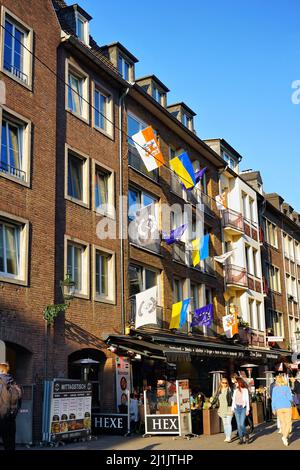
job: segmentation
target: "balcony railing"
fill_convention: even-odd
[[[203,271],[208,274],[213,275],[215,275],[215,268],[214,259],[213,257],[209,257],[205,259],[203,263]]]
[[[223,227],[226,228],[230,228],[237,231],[242,232],[244,231],[244,219],[241,213],[234,211],[230,209],[228,209],[222,212],[222,219]]]
[[[172,192],[173,192],[180,197],[183,198],[183,187],[176,175],[173,172],[171,175],[171,188]]]
[[[128,144],[128,162],[129,166],[135,169],[154,181],[158,182],[159,176],[158,169],[156,169],[150,172],[148,172],[147,168],[146,168],[142,159],[135,148],[130,144]]]
[[[163,309],[160,305],[156,307],[157,319],[157,324],[149,324],[141,328],[163,328]],[[129,311],[130,318],[130,322],[135,325],[136,313],[136,303],[135,298],[131,300],[130,305],[130,313]]]
[[[245,268],[243,268],[233,265],[229,264],[225,266],[225,273],[226,283],[241,287],[245,287],[246,289],[248,286],[248,281],[247,272]]]
[[[240,327],[239,328],[239,333],[240,341],[242,344],[254,347],[265,347],[266,345],[266,335],[264,331],[257,330],[252,328],[247,328],[247,329]]]
[[[0,161],[0,172],[5,173],[20,179],[24,181],[26,180],[26,173],[23,171]]]
[[[259,239],[259,235],[257,226],[253,223],[244,219],[244,231],[246,235],[256,241],[260,240]]]
[[[4,68],[19,79],[23,81],[23,82],[27,84],[28,82],[28,76],[16,67],[9,63],[5,62],[4,63]]]
[[[260,279],[248,273],[247,275],[248,279],[248,287],[249,289],[259,293],[262,293],[262,285]]]
[[[212,206],[212,199],[206,194],[202,192],[201,195],[201,201],[204,206],[204,212],[208,214],[209,215],[213,215]]]

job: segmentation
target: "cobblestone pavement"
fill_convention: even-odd
[[[239,440],[235,436],[236,432],[233,433],[234,437],[231,443],[224,442],[224,434],[220,434],[209,436],[202,435],[197,438],[193,438],[189,440],[180,438],[175,439],[171,436],[158,436],[144,437],[141,435],[132,435],[128,437],[103,435],[90,441],[85,442],[72,443],[50,449],[57,450],[146,450],[152,451],[157,450],[241,450],[300,450],[300,421],[293,422],[293,431],[289,440],[289,446],[285,447],[282,442],[281,435],[277,431],[275,423],[273,422],[257,426],[251,437],[249,445],[238,445]],[[42,449],[39,447],[33,447],[30,449]],[[43,447],[43,449],[49,449],[49,447]]]

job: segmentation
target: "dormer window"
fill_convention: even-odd
[[[125,80],[129,81],[130,80],[130,76],[131,64],[120,54],[119,53],[118,60],[118,70],[119,72]]]
[[[227,164],[230,169],[235,170],[236,164],[235,160],[227,154],[224,151],[223,154],[223,158]]]
[[[159,104],[164,105],[164,93],[161,92],[157,87],[153,86],[152,95],[152,96]]]
[[[193,121],[191,117],[186,114],[187,113],[182,112],[182,124],[189,129],[192,130],[193,126]]]
[[[86,44],[90,43],[89,42],[88,21],[81,15],[77,12],[76,13],[76,34],[79,39]]]

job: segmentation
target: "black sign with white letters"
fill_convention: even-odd
[[[92,413],[92,434],[96,435],[105,433],[114,434],[118,434],[123,435],[127,433],[128,429],[128,418],[127,414],[108,414]]]
[[[147,415],[146,418],[146,429],[148,434],[157,434],[155,433],[162,434],[179,434],[179,424],[178,415]]]

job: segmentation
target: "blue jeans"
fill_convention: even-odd
[[[224,432],[226,439],[231,439],[232,427],[231,420],[232,422],[232,417],[233,416],[227,415],[223,417],[222,418],[223,425],[224,431]]]
[[[242,405],[237,405],[234,411],[237,424],[238,432],[239,437],[241,438],[247,434],[246,431],[245,425],[246,411],[246,407],[240,406]]]

